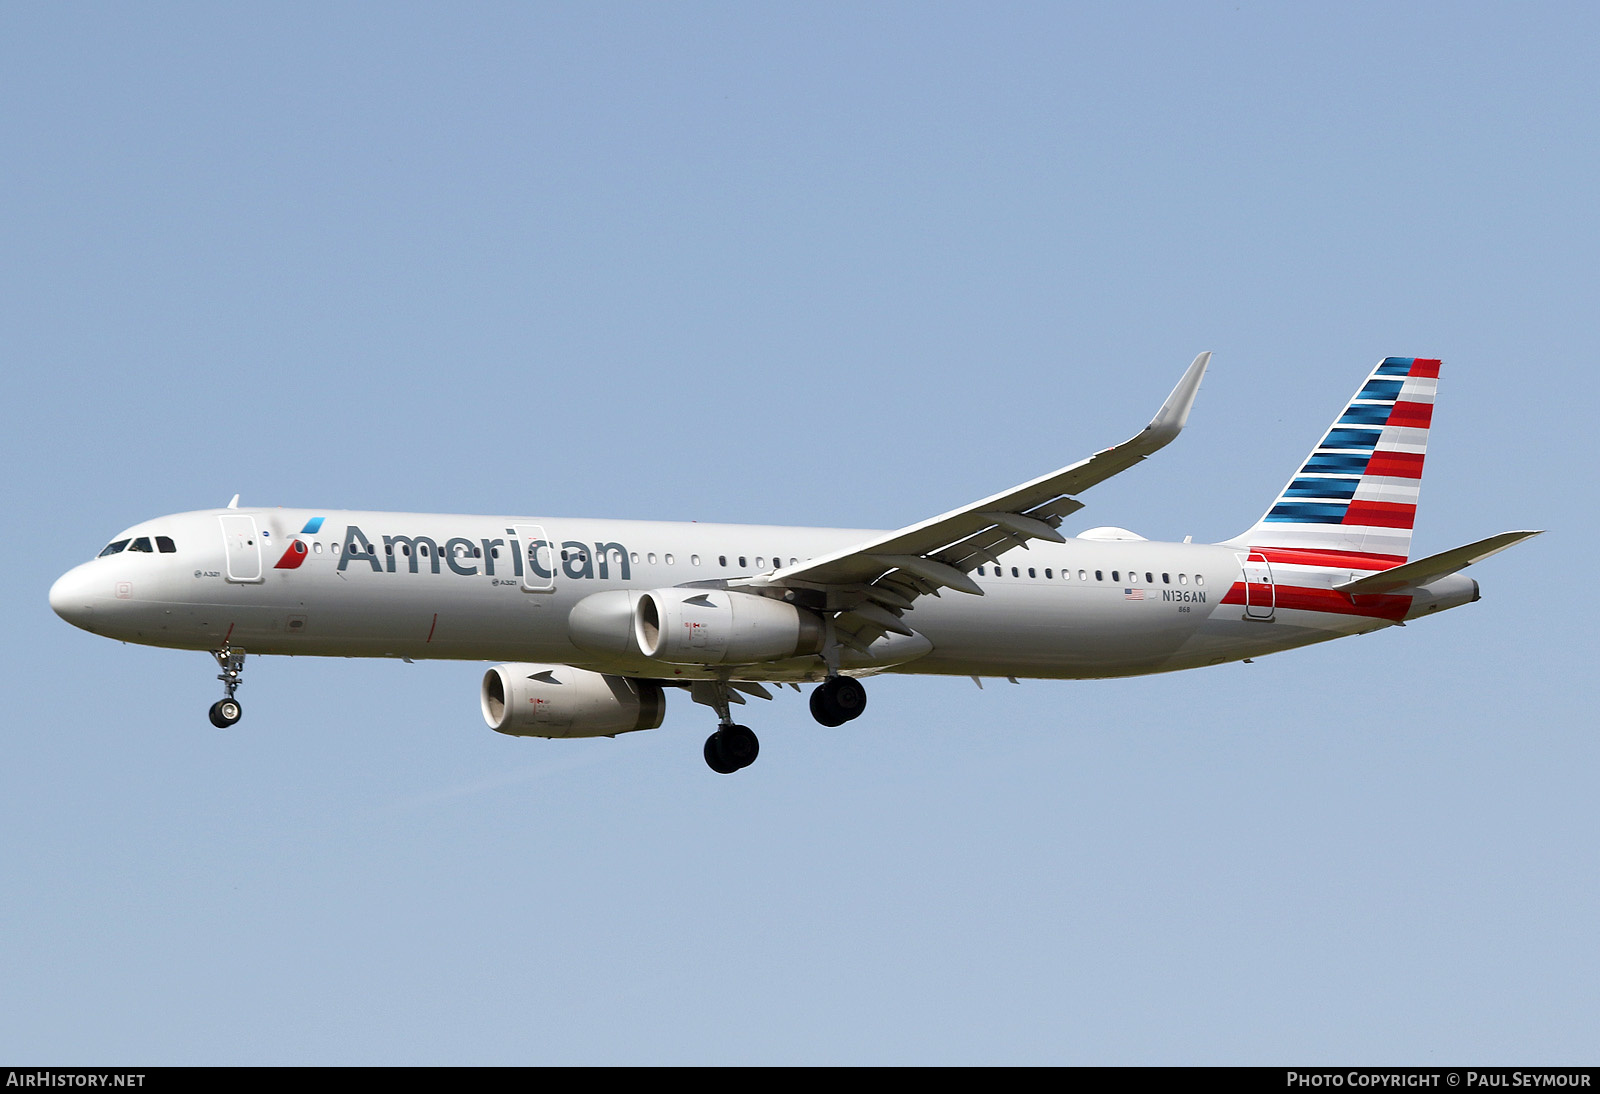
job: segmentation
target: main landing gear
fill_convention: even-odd
[[[212,705],[209,711],[209,717],[212,724],[219,729],[226,729],[239,721],[242,715],[242,706],[235,698],[235,693],[242,681],[242,670],[246,651],[226,646],[212,653],[222,671],[217,678],[224,684],[225,697]]]
[[[773,697],[759,682],[697,681],[689,686],[695,702],[713,707],[718,716],[719,728],[706,739],[703,753],[706,764],[718,774],[731,774],[753,763],[759,754],[759,740],[748,727],[734,723],[730,714],[731,704],[745,702],[738,690],[767,699]],[[814,689],[810,698],[810,709],[817,722],[830,727],[840,726],[860,716],[867,705],[865,687],[856,679],[835,673]]]
[[[694,683],[692,690],[696,702],[712,706],[718,715],[719,728],[706,739],[703,754],[707,765],[718,774],[731,774],[753,763],[759,754],[759,741],[755,734],[747,727],[733,723],[730,712],[731,702],[743,702],[742,698],[732,695],[732,689],[723,681]],[[763,688],[758,693],[770,698]]]
[[[831,676],[811,692],[810,709],[815,720],[824,726],[837,727],[860,716],[864,711],[867,697],[864,686],[854,677]]]
[[[729,723],[723,725],[706,739],[703,758],[712,770],[720,774],[730,774],[752,764],[759,754],[759,740],[747,726]]]

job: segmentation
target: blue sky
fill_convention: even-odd
[[[1594,522],[1597,17],[1588,5],[1228,5],[6,5],[0,12],[0,418],[12,567],[3,588],[10,706],[0,796],[0,1057],[47,1063],[1592,1063],[1600,1006],[1600,867],[1587,554]],[[1514,527],[1550,533],[1476,569],[1483,602],[1401,630],[1177,677],[1077,683],[878,678],[863,720],[825,731],[795,695],[744,713],[763,740],[760,763],[730,779],[703,768],[707,711],[677,702],[661,730],[610,741],[514,741],[482,726],[475,664],[253,659],[246,670],[244,722],[220,734],[204,718],[217,689],[209,657],[106,643],[50,614],[48,584],[135,520],[243,499],[249,504],[891,527],[911,523],[1079,458],[1138,429],[1200,349],[1216,352],[1188,431],[1159,457],[1092,491],[1068,530],[1118,523],[1153,538],[1225,539],[1253,523],[1375,361],[1392,353],[1445,359],[1415,546],[1428,553]]]

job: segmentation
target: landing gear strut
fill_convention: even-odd
[[[237,723],[242,715],[242,706],[235,698],[235,693],[242,681],[242,669],[246,654],[244,650],[226,646],[212,653],[222,671],[217,678],[224,684],[225,697],[212,705],[209,711],[209,717],[212,724],[219,729],[225,729]]]
[[[812,692],[810,699],[810,710],[815,720],[824,726],[835,727],[857,718],[864,711],[867,697],[863,685],[855,678],[835,675],[828,678]]]
[[[725,681],[704,681],[695,683],[693,688],[695,701],[712,706],[718,716],[719,728],[706,739],[703,754],[707,765],[718,774],[731,774],[753,763],[759,754],[759,741],[755,734],[747,727],[733,723],[730,712],[730,688]]]

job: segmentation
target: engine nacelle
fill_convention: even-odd
[[[612,590],[592,594],[579,601],[573,608],[568,618],[568,636],[575,645],[589,652],[623,658],[635,658],[640,654],[634,643],[634,617],[639,599],[644,594],[633,590]]]
[[[824,630],[821,618],[784,601],[740,592],[686,588],[655,589],[641,595],[634,609],[634,640],[644,655],[667,663],[692,665],[751,664],[817,653],[822,649]]]
[[[664,719],[665,699],[661,685],[563,665],[514,663],[492,666],[484,676],[481,689],[482,712],[490,728],[509,735],[560,738],[595,737],[658,728]]]

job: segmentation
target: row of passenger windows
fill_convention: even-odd
[[[106,546],[97,557],[103,557],[120,553],[124,551],[143,553],[176,553],[175,542],[168,536],[142,537],[114,541]]]
[[[630,552],[630,563],[636,565],[643,559],[647,564],[654,565],[659,561],[669,565],[676,565],[676,557],[672,552],[659,555],[655,552]],[[455,557],[460,558],[482,558],[482,547],[469,548],[459,544],[455,549]],[[587,561],[588,553],[564,548],[560,556],[563,562],[570,560],[581,562]],[[344,545],[331,541],[327,546],[328,553],[338,556]],[[767,556],[755,556],[755,570],[767,569]],[[750,556],[736,556],[739,569],[748,569]],[[490,557],[497,560],[502,557],[499,546],[491,546]],[[419,554],[425,557],[430,554],[430,547],[425,543],[418,545]],[[700,566],[703,560],[699,554],[692,554],[689,559],[691,565]],[[402,557],[410,557],[410,544],[401,544],[399,550]],[[726,569],[729,565],[729,555],[718,556],[718,564]],[[323,553],[324,548],[322,542],[314,542],[311,547],[314,553]],[[771,560],[773,567],[782,567],[785,560],[775,555]],[[114,544],[101,553],[108,554],[123,548],[118,544]],[[385,554],[395,554],[394,544],[385,544]],[[534,545],[529,543],[528,558],[533,559],[535,551]],[[788,566],[797,565],[800,560],[796,557],[789,557]],[[617,552],[612,552],[612,558],[617,557]],[[128,541],[120,541],[124,546]]]
[[[174,540],[165,536],[156,536],[117,540],[107,545],[97,557],[112,555],[125,551],[151,553],[176,553]],[[456,558],[482,558],[482,548],[459,545],[455,548]],[[560,560],[586,561],[587,553],[563,548]],[[328,542],[327,553],[337,556],[344,546],[337,542]],[[766,556],[755,556],[755,568],[762,571],[767,568]],[[646,552],[643,558],[651,565],[658,564],[657,552]],[[311,544],[312,553],[324,553],[324,543],[317,541]],[[749,556],[737,556],[737,563],[740,569],[747,569]],[[676,561],[674,554],[666,553],[660,558],[668,565],[674,565]],[[430,553],[430,547],[425,543],[417,545],[419,553],[426,558]],[[410,544],[400,544],[400,552],[403,557],[409,557],[411,552]],[[492,546],[489,551],[492,558],[499,560],[501,553],[499,546]],[[636,565],[641,562],[641,553],[630,552],[630,562]],[[701,556],[693,553],[690,557],[690,565],[701,566]],[[718,564],[726,569],[729,565],[729,556],[718,556]],[[784,565],[782,557],[774,556],[771,561],[774,568]],[[386,544],[385,553],[391,555],[395,553],[394,544]],[[792,556],[787,563],[792,566],[798,564],[798,558]],[[529,557],[533,558],[534,546],[529,544]]]
[[[997,566],[979,566],[977,572],[979,576],[1004,577],[1004,568]],[[1140,573],[1136,571],[1126,571],[1126,581],[1131,584],[1140,584]],[[1110,577],[1111,582],[1121,584],[1125,578],[1121,570],[1111,570]],[[1142,575],[1144,584],[1156,584],[1155,572],[1145,571]],[[1077,581],[1088,581],[1090,572],[1079,568],[1076,572]],[[1172,584],[1172,574],[1163,571],[1160,575],[1160,584]],[[1060,572],[1060,580],[1073,580],[1073,571],[1063,568]],[[1177,584],[1188,585],[1191,576],[1180,572],[1177,576]],[[1105,581],[1105,571],[1096,569],[1093,573],[1093,581]],[[1026,575],[1030,578],[1038,578],[1038,572],[1036,567],[1026,567]],[[1023,568],[1012,566],[1009,571],[1012,577],[1021,577]],[[1043,568],[1044,579],[1056,579],[1052,568]],[[1197,574],[1192,577],[1195,585],[1205,585],[1204,576]]]
[[[170,537],[157,535],[118,540],[107,545],[100,553],[99,558],[125,551],[145,553],[176,553],[175,543]],[[456,558],[482,558],[482,548],[459,545],[455,548]],[[978,576],[1004,577],[1004,567],[996,566],[978,566]],[[587,561],[587,553],[564,548],[561,552],[561,560]],[[760,571],[767,569],[767,556],[754,556],[755,570]],[[749,569],[749,556],[735,556],[739,570]],[[1123,571],[1112,570],[1110,579],[1114,584],[1123,582]],[[327,546],[330,554],[338,555],[343,545],[331,541]],[[1156,584],[1154,571],[1144,571],[1143,583]],[[1127,571],[1127,582],[1138,583],[1141,575],[1136,571]],[[1089,570],[1076,570],[1077,581],[1089,581]],[[651,565],[657,564],[658,555],[647,551],[643,557]],[[728,569],[730,556],[718,555],[718,566]],[[1060,580],[1073,580],[1073,571],[1061,568]],[[675,565],[675,556],[670,552],[660,557],[668,565]],[[1188,585],[1190,578],[1186,573],[1178,573],[1177,584]],[[1054,568],[1043,568],[1044,579],[1055,580]],[[1172,584],[1171,573],[1163,572],[1160,576],[1161,584]],[[785,561],[777,555],[771,558],[772,567],[782,567]],[[630,562],[636,565],[642,560],[639,552],[630,552]],[[1022,577],[1022,567],[1009,567],[1011,577]],[[1037,567],[1026,567],[1028,578],[1038,579]],[[401,556],[410,557],[410,544],[400,544]],[[1104,570],[1094,570],[1094,581],[1105,581]],[[690,565],[701,566],[701,556],[691,554]],[[312,548],[315,553],[323,553],[323,543],[314,541]],[[491,546],[491,558],[501,558],[499,546]],[[429,546],[425,543],[418,546],[419,554],[429,555]],[[1193,577],[1195,585],[1204,585],[1204,576],[1197,574]],[[798,565],[798,557],[789,557],[788,566]],[[385,546],[386,554],[394,554],[394,545]],[[529,557],[533,558],[534,548],[529,544]]]
[[[147,553],[176,553],[175,543],[170,537],[157,535],[118,540],[106,545],[98,557],[113,555],[125,551]],[[482,558],[482,548],[462,546],[455,548],[456,558]],[[978,566],[978,576],[1004,577],[1004,567],[996,566]],[[587,561],[587,553],[563,548],[561,560]],[[767,569],[767,556],[754,556],[756,571]],[[749,569],[749,556],[735,556],[739,570]],[[1157,582],[1153,571],[1144,571],[1143,582],[1152,585]],[[1113,583],[1123,582],[1123,571],[1113,570],[1109,572]],[[1127,582],[1138,583],[1141,575],[1136,571],[1127,571]],[[1089,570],[1076,570],[1077,581],[1089,581]],[[656,552],[646,552],[644,557],[648,564],[658,564]],[[671,552],[660,556],[667,565],[675,565],[675,557]],[[1060,569],[1060,580],[1073,580],[1072,570]],[[329,542],[328,553],[337,555],[343,545]],[[718,555],[718,566],[729,568],[729,556]],[[1043,568],[1044,579],[1055,580],[1054,568]],[[1161,584],[1172,584],[1171,574],[1164,572],[1159,576]],[[1037,579],[1039,570],[1034,567],[1026,567],[1027,577]],[[1189,574],[1178,573],[1177,584],[1189,584]],[[630,552],[630,562],[636,565],[642,560],[639,552]],[[1104,570],[1094,570],[1094,581],[1105,581]],[[1010,572],[1011,577],[1021,577],[1023,568],[1012,566]],[[692,553],[689,564],[701,566],[701,556]],[[784,560],[775,555],[771,560],[773,567],[783,567]],[[410,544],[401,544],[401,556],[410,557]],[[323,553],[323,543],[314,541],[312,548],[315,553]],[[429,546],[424,543],[417,548],[422,556],[429,555]],[[500,558],[499,546],[490,547],[491,558]],[[1204,585],[1204,576],[1197,574],[1193,578],[1195,585]],[[788,566],[798,565],[799,559],[790,556]],[[386,554],[394,554],[393,544],[385,546]],[[534,548],[529,544],[529,557],[533,558]]]

